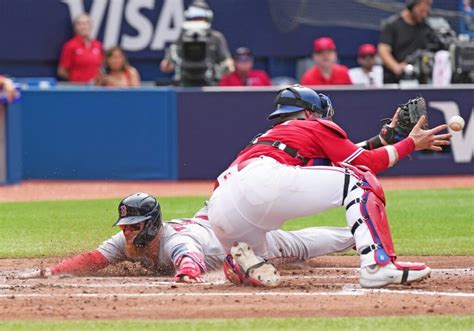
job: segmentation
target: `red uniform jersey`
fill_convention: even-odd
[[[89,82],[96,79],[98,77],[103,60],[103,50],[101,42],[94,40],[91,41],[90,47],[86,47],[85,43],[81,37],[77,36],[68,41],[64,46],[61,54],[59,66],[68,70],[69,74],[69,80],[72,82]]]
[[[265,71],[259,70],[252,70],[245,79],[241,78],[235,71],[227,75],[223,76],[219,83],[220,86],[271,86],[271,81],[269,77]]]
[[[386,149],[365,150],[351,142],[344,131],[333,122],[324,120],[291,120],[276,125],[259,137],[258,136],[257,141],[279,141],[297,150],[301,156],[311,159],[329,159],[332,163],[336,164],[340,162],[350,163],[354,165],[364,165],[370,168],[375,173],[379,172],[388,168],[389,164],[389,158]],[[272,146],[256,144],[243,150],[232,164],[237,164],[249,159],[261,156],[267,156],[273,158],[283,164],[298,166],[305,166],[304,161],[290,155],[286,152]]]
[[[348,68],[345,66],[337,64],[334,64],[332,71],[331,76],[327,79],[323,76],[318,66],[315,66],[305,72],[301,79],[301,84],[304,85],[351,85],[352,83],[348,72]]]

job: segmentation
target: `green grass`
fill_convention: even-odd
[[[38,202],[0,203],[0,227],[2,234],[0,245],[0,257],[32,257],[63,256],[94,249],[118,230],[112,226],[117,216],[118,199],[108,200]],[[474,255],[474,219],[473,215],[474,189],[454,189],[445,190],[394,191],[387,194],[389,218],[398,255]],[[165,219],[191,216],[201,207],[205,197],[160,198]],[[290,230],[311,226],[345,226],[344,209],[338,209],[316,216],[298,219],[286,223],[283,229]]]
[[[391,191],[386,193],[387,201],[387,211],[395,247],[398,255],[474,255],[474,189],[439,189],[434,190]],[[307,217],[288,222],[284,225],[284,229],[289,230],[298,229],[302,227],[327,225],[346,226],[344,209],[339,208],[314,217]]]
[[[22,321],[0,322],[0,330],[171,330],[175,331],[186,330],[272,330],[389,330],[397,331],[404,330],[474,330],[474,316],[412,316],[407,317],[347,318],[316,318],[260,319],[208,320],[197,320],[155,321],[56,321],[52,322],[46,321]]]

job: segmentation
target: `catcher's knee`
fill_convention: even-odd
[[[348,164],[342,164],[340,165],[346,168],[346,177],[344,185],[343,204],[347,206],[350,196],[355,194],[355,189],[360,188],[364,191],[372,191],[385,205],[385,197],[383,188],[379,180],[372,171],[368,168],[364,166],[359,165],[355,166]],[[346,186],[349,182],[347,179],[350,171],[359,179],[352,187]]]

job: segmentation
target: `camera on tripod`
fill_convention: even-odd
[[[451,45],[450,50],[452,67],[454,68],[453,72],[453,76],[452,83],[474,83],[474,41],[470,40],[468,35],[460,35],[457,41]]]
[[[183,24],[182,31],[178,41],[170,47],[171,58],[176,65],[174,78],[177,84],[183,86],[204,86],[215,85],[219,78],[217,74],[215,60],[211,53],[215,47],[212,35],[211,24],[213,17],[213,13],[205,2],[199,1],[194,1],[184,13],[185,20]]]
[[[429,84],[433,83],[433,70],[435,66],[436,53],[439,51],[445,51],[450,60],[443,65],[447,66],[445,71],[453,72],[449,82],[456,83],[470,83],[474,82],[474,42],[462,36],[456,37],[456,34],[445,19],[440,17],[429,17],[426,22],[432,30],[427,36],[426,48],[417,50],[408,56],[405,60],[407,64],[402,80],[405,81],[411,81],[415,80],[423,84]]]
[[[181,42],[176,46],[174,56],[176,64],[176,71],[175,78],[179,85],[186,86],[199,86],[214,85],[216,80],[214,73],[212,60],[209,55],[211,33],[209,24],[199,24],[203,22],[192,22],[193,24],[184,25],[181,37]]]

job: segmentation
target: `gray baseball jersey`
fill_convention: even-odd
[[[163,223],[158,257],[158,261],[153,261],[155,269],[166,274],[174,272],[174,265],[185,255],[193,255],[197,254],[204,257],[206,267],[208,271],[220,269],[226,254],[212,230],[209,221],[196,217],[187,219],[177,219]],[[319,228],[308,228],[301,230],[288,232],[280,230],[268,232],[266,236],[267,250],[267,258],[290,257],[302,260],[321,255],[346,250],[354,245],[353,238],[348,228],[341,228],[321,227]],[[123,261],[145,262],[139,258],[134,259],[128,258],[125,252],[126,248],[126,242],[123,232],[119,232],[101,245],[98,249],[107,259],[111,264]]]

